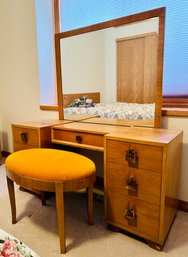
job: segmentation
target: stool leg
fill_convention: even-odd
[[[42,203],[43,206],[46,206],[46,197],[45,192],[40,192],[40,196]]]
[[[65,253],[66,249],[65,240],[65,230],[64,213],[64,198],[63,183],[55,183],[56,201],[56,207],[57,217],[58,229],[60,244],[60,251],[61,253]]]
[[[7,181],[9,196],[11,208],[12,220],[12,224],[15,224],[16,222],[16,207],[15,198],[14,183],[11,179],[9,179],[8,175],[7,177]]]
[[[86,187],[87,197],[87,207],[88,221],[89,225],[92,225],[93,223],[93,185],[89,186],[87,189]]]

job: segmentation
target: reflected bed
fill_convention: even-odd
[[[64,115],[89,115],[98,116],[102,118],[117,119],[139,120],[143,120],[154,119],[155,105],[154,103],[145,104],[131,103],[121,102],[117,102],[109,104],[100,103],[100,93],[81,93],[83,94],[65,95],[64,97],[65,101],[64,104]]]

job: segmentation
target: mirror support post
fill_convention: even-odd
[[[59,114],[59,120],[63,120],[64,119],[63,108],[63,94],[62,83],[61,60],[60,43],[60,39],[59,34],[55,34],[55,51],[56,67],[56,71],[57,89],[57,98]]]
[[[158,41],[158,49],[157,68],[156,86],[156,90],[155,103],[156,103],[155,112],[154,127],[156,128],[160,128],[161,126],[162,107],[162,94],[163,76],[163,68],[164,50],[164,41],[165,23],[165,8],[161,8],[158,16],[159,18],[159,22]]]

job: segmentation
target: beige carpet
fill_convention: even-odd
[[[163,252],[159,252],[151,248],[145,243],[118,232],[113,232],[107,229],[104,221],[103,202],[96,200],[94,202],[94,215],[95,223],[92,227],[87,224],[86,213],[86,199],[84,194],[72,193],[67,193],[65,197],[66,205],[66,238],[67,252],[65,256],[72,257],[159,257],[188,257],[188,213],[179,212],[165,245]],[[20,191],[16,186],[17,214],[18,220],[17,224],[11,225],[10,208],[7,189],[4,164],[0,168],[0,228],[20,239],[41,257],[57,257],[62,256],[59,252],[59,241],[57,231],[55,204],[53,196],[47,202],[48,206],[42,206],[40,201],[37,197],[25,192]]]

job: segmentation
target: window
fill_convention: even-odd
[[[165,46],[164,65],[163,88],[164,104],[172,106],[188,106],[188,74],[187,70],[188,64],[188,47],[187,49],[188,41],[188,5],[187,1],[179,0],[175,1],[169,0],[149,0],[151,1],[142,0],[138,1],[118,0],[61,0],[60,12],[61,22],[60,20],[61,31],[66,31],[112,19],[137,13],[166,6],[165,36]]]
[[[53,2],[50,0],[39,0],[41,1],[35,0],[36,14],[36,22],[37,34],[38,56],[38,68],[39,72],[40,92],[40,105],[47,105],[51,106],[57,104],[56,87],[55,69],[54,40],[53,6]]]

